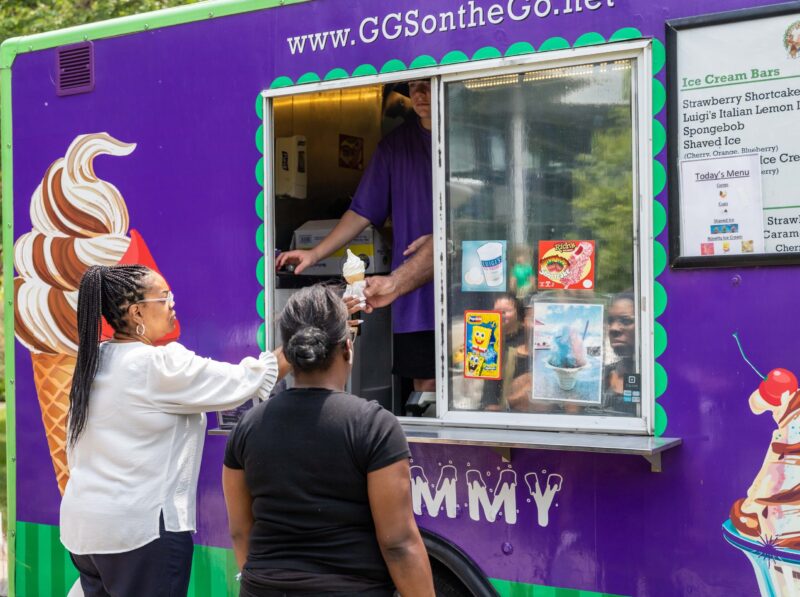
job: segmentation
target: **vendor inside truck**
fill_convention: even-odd
[[[363,176],[350,206],[330,233],[314,249],[289,251],[281,254],[276,261],[277,269],[292,264],[296,275],[342,247],[371,224],[379,229],[390,216],[393,228],[392,257],[392,270],[401,265],[414,241],[432,233],[431,97],[429,80],[414,80],[409,83],[409,94],[415,115],[382,139]],[[412,379],[415,391],[435,391],[434,285],[430,282],[395,301],[393,305],[393,374]]]

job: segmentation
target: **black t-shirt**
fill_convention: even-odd
[[[409,457],[407,441],[397,419],[376,402],[325,389],[299,388],[285,391],[249,411],[229,436],[223,463],[230,469],[244,469],[246,482],[253,499],[254,526],[251,533],[249,553],[243,576],[249,571],[266,587],[270,586],[270,572],[294,571],[301,572],[299,585],[306,591],[315,585],[328,590],[334,578],[338,587],[351,581],[354,589],[391,586],[391,580],[378,546],[367,494],[367,474]]]

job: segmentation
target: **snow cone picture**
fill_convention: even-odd
[[[128,210],[121,194],[115,185],[97,178],[92,163],[98,155],[126,156],[135,150],[136,145],[122,142],[105,133],[79,135],[69,146],[64,157],[56,159],[50,166],[32,196],[30,205],[31,231],[21,235],[15,242],[14,263],[18,276],[14,278],[15,336],[31,353],[34,378],[45,432],[59,490],[63,494],[69,474],[66,457],[66,428],[70,389],[78,350],[77,297],[81,276],[91,265],[143,264],[158,272],[154,261],[141,236],[134,230],[129,230]],[[175,330],[159,342],[165,343],[179,338],[180,328],[177,324]],[[104,321],[103,338],[110,338],[112,330]]]
[[[797,378],[791,371],[779,368],[771,370],[767,376],[762,375],[746,357],[736,333],[734,337],[745,360],[761,379],[759,386],[749,397],[749,408],[756,416],[769,411],[776,425],[763,462],[745,496],[735,501],[731,507],[729,519],[723,524],[723,535],[728,542],[746,555],[755,572],[761,595],[765,597],[788,597],[800,594],[800,395]]]

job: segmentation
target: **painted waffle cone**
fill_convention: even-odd
[[[42,414],[42,419],[60,493],[63,495],[69,475],[66,453],[67,441],[67,419],[69,407],[69,397],[76,360],[73,356],[61,354],[32,353],[34,378]]]

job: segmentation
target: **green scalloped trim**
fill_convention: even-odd
[[[264,159],[262,156],[258,161],[255,170],[255,176],[257,181],[259,185],[263,187],[264,179]]]
[[[379,73],[372,64],[363,64],[355,68],[352,74],[353,77],[376,75]]]
[[[563,49],[569,49],[570,45],[568,41],[562,37],[551,37],[541,44],[539,48],[539,52],[549,51]]]
[[[655,435],[659,437],[663,435],[666,430],[668,423],[668,417],[666,412],[664,408],[661,404],[657,403],[655,404],[654,431]]]
[[[263,154],[264,147],[263,146],[263,125],[260,125],[256,131],[255,140],[256,148],[258,149],[259,153]]]
[[[485,46],[476,51],[473,55],[471,59],[472,61],[480,60],[496,58],[501,58],[502,54],[497,48],[490,46]]]
[[[610,36],[609,41],[615,42],[616,41],[620,41],[643,38],[643,35],[640,30],[634,27],[627,27],[618,30]]]
[[[256,114],[259,120],[263,120],[263,109],[264,99],[260,93],[259,93],[256,99],[255,108]]]
[[[653,192],[654,196],[658,196],[664,189],[666,185],[667,179],[666,171],[662,163],[657,160],[653,160]]]
[[[264,254],[264,223],[262,222],[259,226],[257,230],[255,239],[256,245],[261,253]]]
[[[590,32],[582,35],[577,39],[573,45],[573,47],[585,47],[585,46],[601,44],[606,42],[605,38],[600,34],[596,32]]]
[[[663,354],[667,347],[667,334],[665,328],[659,323],[655,321],[654,328],[654,355],[656,359],[660,357]]]
[[[657,241],[654,241],[653,246],[653,267],[654,269],[653,274],[655,279],[662,274],[666,267],[667,259],[667,255],[666,250],[663,244]]]
[[[507,57],[527,54],[536,52],[534,46],[527,42],[517,42],[513,44],[506,50],[505,55]]]
[[[660,363],[655,363],[654,370],[654,376],[655,396],[657,400],[666,392],[668,385],[668,376],[666,371]]]
[[[662,123],[654,118],[652,123],[653,143],[653,155],[656,156],[663,150],[666,144],[666,131]]]
[[[416,69],[428,67],[432,67],[437,65],[436,59],[429,55],[420,55],[411,62],[408,69]]]
[[[666,92],[664,87],[661,82],[654,78],[653,80],[652,97],[652,108],[654,118],[664,108],[666,100]]]
[[[270,86],[270,89],[282,88],[294,85],[294,83],[292,79],[286,76],[280,76],[273,81]]]
[[[263,287],[265,287],[265,257],[263,253],[258,261],[257,266],[256,277],[259,283]]]
[[[260,324],[257,333],[257,343],[259,348],[262,352],[266,351],[266,322]]]
[[[653,304],[654,317],[657,318],[663,314],[666,308],[668,301],[666,290],[660,282],[656,281],[653,287],[654,294],[653,295]]]
[[[256,305],[256,310],[258,314],[261,319],[265,319],[265,291],[263,288],[259,293],[257,298]]]
[[[258,217],[260,219],[263,221],[264,217],[264,195],[263,190],[259,192],[256,198],[255,205],[255,210]]]
[[[469,60],[468,56],[461,51],[455,50],[445,54],[443,58],[439,61],[441,65],[454,64],[459,63],[468,62]]]
[[[321,80],[318,74],[314,72],[307,72],[299,77],[296,84],[303,84],[319,82]]]
[[[344,79],[349,77],[347,71],[341,68],[334,68],[325,75],[324,78],[325,81]]]
[[[398,72],[402,71],[407,70],[406,65],[401,61],[397,59],[393,59],[385,63],[380,69],[380,73],[385,73]]]
[[[659,40],[654,38],[652,41],[652,46],[651,50],[652,56],[652,66],[653,76],[659,73],[664,67],[666,59],[665,45]]]
[[[653,156],[653,192],[656,197],[664,190],[666,183],[666,171],[662,163],[654,158],[664,150],[666,143],[666,131],[656,117],[664,108],[666,101],[665,86],[654,76],[664,68],[665,57],[664,45],[659,39],[652,39],[652,65],[653,69],[652,90],[653,132],[652,144]],[[455,50],[446,53],[437,64],[444,65],[502,57],[501,52],[496,47],[486,46],[476,51],[471,59],[461,51]],[[387,61],[379,72],[385,73],[436,66],[436,61],[432,56],[425,54],[417,57],[407,66],[398,59]],[[668,302],[666,290],[659,282],[654,281],[653,308],[654,320],[664,313]],[[653,200],[653,230],[655,238],[665,230],[667,219],[666,210],[660,202]],[[653,249],[654,279],[665,271],[667,262],[666,250],[660,242],[654,242]],[[666,329],[659,323],[654,321],[654,358],[660,357],[666,349],[668,342]],[[660,363],[654,362],[655,393],[656,399],[667,390],[667,372]],[[626,27],[618,30],[608,38],[611,42],[643,38],[641,31],[634,27]],[[572,47],[580,47],[605,43],[605,38],[597,32],[589,32],[578,37]],[[550,37],[539,46],[539,52],[571,48],[569,42],[562,37]],[[515,56],[536,52],[534,46],[527,42],[515,42],[506,49],[505,56]],[[660,404],[656,404],[655,419],[655,435],[662,435],[667,425],[667,413]],[[361,64],[353,70],[351,77],[369,76],[379,74],[372,64]],[[294,85],[289,77],[277,77],[270,85],[271,89]],[[348,78],[345,69],[335,68],[325,76],[325,80]],[[297,84],[320,81],[316,73],[306,73],[297,80]],[[263,190],[257,199],[256,210],[263,220]],[[259,185],[263,186],[263,156],[256,174]],[[257,275],[263,287],[264,258],[262,254]],[[256,111],[261,119],[262,103],[257,99]],[[263,151],[257,138],[257,147]],[[258,230],[263,230],[263,221]],[[263,243],[260,247],[263,253]]]
[[[667,215],[664,206],[658,201],[654,199],[653,206],[653,230],[654,238],[658,236],[665,230],[667,219]]]

